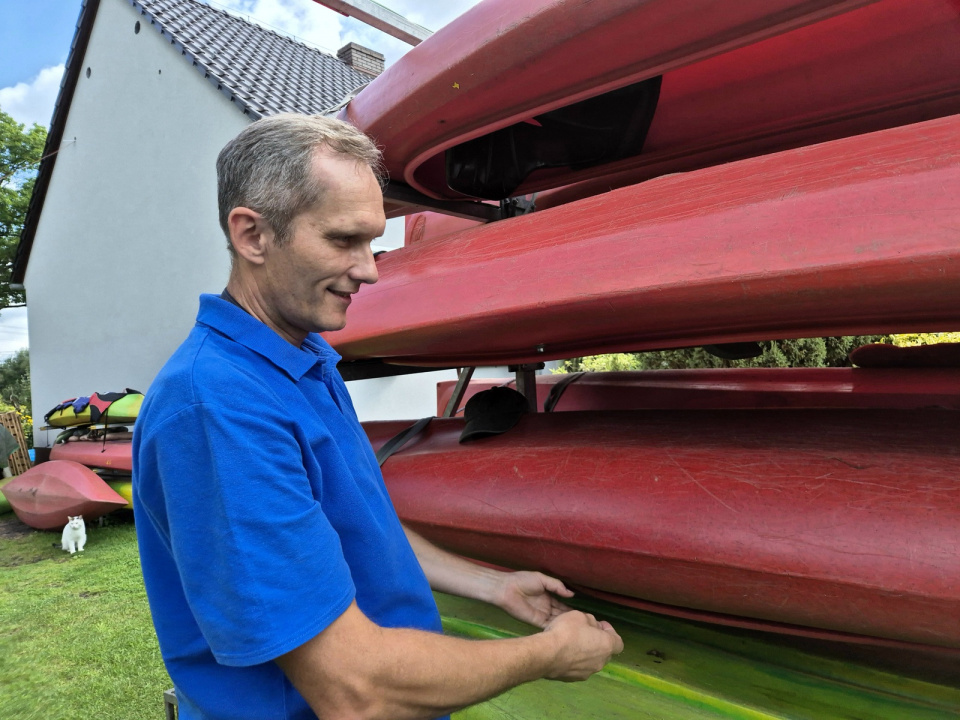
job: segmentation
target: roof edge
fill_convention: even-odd
[[[100,0],[82,0],[75,33],[65,67],[64,74],[54,109],[44,149],[13,264],[10,282],[16,284],[23,283],[37,228],[59,150],[62,143],[67,118],[78,81],[94,23],[100,4]]]

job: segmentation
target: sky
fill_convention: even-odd
[[[79,14],[82,0],[0,0],[0,109],[27,126],[36,123],[48,127]],[[384,54],[388,65],[399,59],[410,46],[351,18],[347,18],[310,0],[209,0],[206,4],[223,9],[270,28],[295,37],[307,44],[334,53],[347,42],[356,42]],[[429,30],[435,31],[476,4],[478,0],[383,0],[381,4]],[[0,362],[28,343],[26,311],[20,307],[0,311]],[[128,0],[100,0],[104,2],[124,2]]]

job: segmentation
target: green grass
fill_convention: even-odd
[[[128,518],[120,518],[105,527],[89,526],[86,551],[72,556],[59,549],[59,532],[21,531],[24,527],[12,514],[0,517],[0,717],[21,720],[92,718],[112,720],[163,718],[162,691],[172,686],[161,659],[142,582],[134,526]]]

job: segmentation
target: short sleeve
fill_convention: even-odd
[[[349,606],[356,591],[337,536],[316,498],[306,471],[294,424],[275,400],[257,403],[199,402],[190,405],[155,427],[145,428],[138,457],[143,475],[159,479],[156,495],[165,515],[169,543],[190,610],[218,662],[227,665],[247,666],[269,661],[293,649],[320,633]]]

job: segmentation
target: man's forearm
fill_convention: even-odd
[[[510,688],[548,675],[556,651],[550,637],[541,633],[529,637],[491,641],[475,641],[409,630],[384,630],[380,661],[371,680],[374,702],[370,704],[368,717],[400,720],[408,718],[434,718],[494,697]]]
[[[544,632],[523,638],[482,641],[465,640],[417,630],[380,628],[368,620],[355,604],[319,635],[276,661],[319,716],[328,719],[348,718],[352,720],[433,718],[497,695],[511,687],[542,677],[572,680],[583,679],[600,669],[611,653],[623,649],[618,637],[609,626],[581,613],[569,613]]]
[[[405,525],[404,530],[432,589],[454,595],[489,602],[494,601],[498,583],[502,574],[498,571],[478,565],[450,553],[436,546]]]

